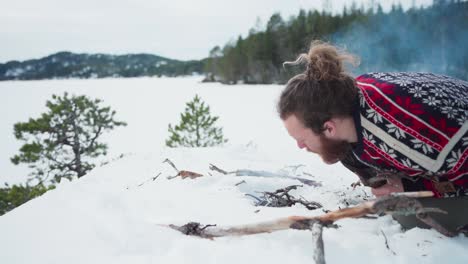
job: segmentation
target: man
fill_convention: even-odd
[[[339,161],[346,167],[358,175],[364,185],[370,186],[374,195],[380,196],[395,192],[430,190],[436,198],[465,197],[460,199],[440,200],[434,203],[449,211],[448,219],[461,219],[449,226],[468,222],[468,214],[462,213],[461,217],[455,215],[468,206],[468,82],[437,74],[425,73],[374,73],[362,75],[355,79],[346,73],[343,66],[344,60],[353,60],[353,56],[341,52],[335,47],[329,44],[313,42],[308,54],[301,54],[294,64],[306,62],[307,68],[305,72],[294,77],[287,83],[278,103],[278,111],[288,132],[297,142],[298,147],[320,155],[325,163],[332,164]],[[433,205],[435,199],[426,199],[423,204]]]

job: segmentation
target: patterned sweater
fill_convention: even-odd
[[[405,191],[432,190],[437,197],[464,196],[468,194],[468,82],[441,75],[426,73],[371,73],[360,76],[356,79],[359,90],[359,104],[356,108],[354,119],[359,138],[358,143],[353,146],[351,157],[342,161],[344,165],[357,173],[363,180],[367,181],[382,172],[400,175]]]

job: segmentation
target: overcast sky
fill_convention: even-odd
[[[265,24],[273,13],[278,12],[286,19],[292,15],[297,15],[300,8],[308,10],[314,8],[322,10],[325,1],[321,0],[72,0],[0,0],[0,63],[12,60],[22,60],[42,57],[60,51],[119,54],[132,53],[150,53],[181,60],[207,58],[210,49],[216,45],[222,46],[230,40],[236,39],[240,35],[246,36],[250,28],[254,27],[258,18]],[[402,5],[405,9],[414,4],[427,6],[433,0],[401,0]],[[352,1],[338,0],[330,1],[332,10],[340,12],[345,4],[349,6]],[[389,9],[391,4],[399,1],[381,0],[384,11]],[[356,0],[357,3],[367,3],[371,0]]]

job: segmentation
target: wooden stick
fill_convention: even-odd
[[[172,161],[167,158],[163,161],[163,163],[167,163],[166,162],[170,164],[178,173],[179,171],[176,167]]]
[[[184,234],[211,239],[224,236],[236,236],[249,235],[261,233],[268,233],[281,230],[290,229],[306,229],[311,230],[314,262],[320,264],[325,264],[325,258],[323,238],[323,226],[329,225],[338,220],[345,218],[353,218],[362,217],[370,213],[405,214],[415,214],[421,220],[433,227],[441,233],[447,236],[453,236],[454,234],[446,230],[425,213],[430,211],[443,212],[442,210],[433,210],[433,208],[424,208],[419,201],[415,200],[414,197],[428,197],[433,196],[433,192],[419,192],[415,193],[400,193],[382,197],[372,201],[368,201],[354,207],[342,209],[317,216],[292,216],[265,222],[224,228],[213,225],[202,226],[198,223],[192,222],[182,226],[172,225],[162,225],[179,231]],[[385,239],[386,246],[390,250],[385,234],[381,231]]]
[[[228,172],[212,164],[211,163],[209,167],[211,171],[212,170],[216,171],[225,175],[232,174],[236,175],[234,176],[266,177],[266,178],[271,177],[284,178],[297,180],[307,185],[316,187],[321,186],[321,183],[317,182],[313,180],[297,177],[279,174],[266,171],[259,171],[244,169],[237,170]]]
[[[345,218],[357,218],[362,217],[368,214],[380,213],[391,214],[417,214],[425,210],[419,203],[411,197],[424,197],[433,196],[432,192],[420,192],[418,193],[403,193],[381,197],[375,200],[365,202],[357,206],[329,212],[325,214],[317,216],[294,216],[268,221],[251,224],[228,227],[207,226],[203,226],[198,223],[192,222],[182,226],[172,225],[162,225],[179,231],[185,234],[197,236],[205,238],[212,238],[226,236],[236,236],[249,235],[261,233],[266,233],[293,228],[297,228],[297,226],[303,226],[304,222],[311,221],[319,222],[323,225],[328,225]],[[437,231],[443,233],[437,226]]]
[[[323,229],[323,225],[319,222],[315,222],[312,227],[311,229],[312,233],[312,240],[313,248],[315,249],[313,254],[313,258],[316,264],[325,264],[325,259],[324,246],[322,233]]]
[[[432,191],[420,191],[418,192],[407,192],[391,193],[390,196],[403,196],[413,198],[420,198],[429,197],[433,197],[434,195]]]
[[[340,219],[352,217],[359,217],[372,212],[372,208],[373,202],[367,202],[359,206],[333,211],[323,215],[317,216],[292,216],[284,218],[251,224],[228,227],[209,226],[211,228],[203,227],[198,223],[192,222],[182,226],[172,225],[164,225],[188,235],[193,235],[205,238],[211,238],[227,236],[238,236],[272,232],[276,231],[289,229],[298,225],[302,225],[303,222],[308,221],[318,221],[322,223],[329,224]]]

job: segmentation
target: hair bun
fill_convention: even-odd
[[[291,64],[295,65],[305,63],[306,65],[306,69],[305,73],[310,79],[318,81],[325,81],[340,80],[347,76],[344,64],[346,61],[357,67],[359,63],[359,59],[355,56],[342,50],[340,50],[331,44],[320,41],[313,41],[307,54],[300,54],[296,61],[292,62],[286,62],[286,64]]]
[[[354,65],[358,64],[358,60],[355,56],[340,50],[339,50],[334,46],[330,44],[319,41],[312,41],[308,54],[308,61],[306,73],[309,77],[319,81],[323,80],[328,81],[339,79],[341,79],[346,75],[346,71],[343,63],[347,61]]]

